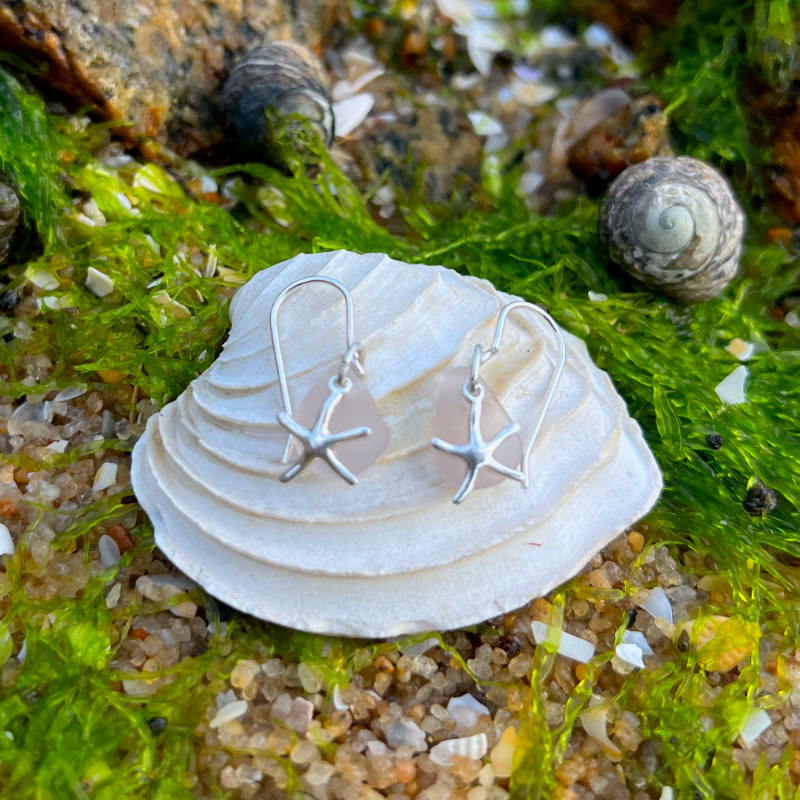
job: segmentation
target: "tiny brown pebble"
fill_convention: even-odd
[[[503,622],[503,626],[505,630],[509,632],[513,630],[516,622],[516,614],[510,613],[504,616]]]
[[[771,318],[778,320],[783,320],[785,317],[785,311],[781,307],[777,306],[772,306],[769,311]]]
[[[371,38],[382,38],[386,33],[386,25],[383,19],[377,16],[371,16],[367,21],[364,28],[365,35]]]
[[[418,28],[414,27],[409,32],[404,42],[401,50],[399,59],[402,67],[408,70],[420,70],[424,68],[425,64],[425,54],[427,42],[425,34]]]
[[[15,471],[14,475],[14,479],[17,484],[27,484],[29,480],[28,471],[24,468],[20,467]]]
[[[537,598],[531,602],[530,611],[533,620],[549,623],[552,612],[552,604],[543,598]]]
[[[16,504],[8,498],[0,500],[0,513],[4,518],[10,519],[16,516],[18,512]]]
[[[790,229],[783,227],[775,227],[767,230],[766,235],[766,240],[771,243],[776,242],[786,242],[791,241],[792,233]]]
[[[634,553],[638,553],[641,552],[644,546],[644,536],[639,532],[634,530],[629,533],[627,537],[628,543]]]
[[[139,628],[131,630],[130,637],[143,641],[148,638],[149,634],[146,630]]]
[[[393,663],[385,656],[381,654],[373,663],[373,667],[379,671],[388,674],[394,673],[395,668]]]
[[[585,678],[586,674],[586,669],[584,664],[578,664],[575,668],[575,674],[579,681],[581,681]]]
[[[396,765],[398,781],[404,784],[407,784],[415,778],[417,771],[414,762],[410,759],[400,759]]]
[[[121,681],[115,680],[111,680],[108,685],[110,691],[121,692],[123,688]]]
[[[134,546],[134,541],[122,525],[118,524],[114,524],[107,532],[107,534],[117,545],[121,554],[123,554],[129,550]]]

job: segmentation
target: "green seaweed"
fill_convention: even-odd
[[[0,163],[24,191],[27,211],[46,247],[40,257],[10,267],[10,285],[22,287],[33,270],[47,270],[60,284],[42,295],[54,298],[2,352],[7,371],[0,394],[15,397],[77,383],[102,387],[120,376],[135,389],[130,408],[144,395],[163,405],[212,362],[227,329],[231,287],[299,252],[345,248],[445,266],[492,281],[498,288],[544,305],[562,325],[585,341],[593,358],[611,377],[660,462],[666,488],[650,518],[651,540],[711,557],[734,590],[732,602],[706,613],[723,613],[736,622],[724,644],[753,640],[749,663],[710,707],[701,694],[712,653],[694,645],[653,674],[631,674],[613,701],[638,716],[644,733],[661,744],[664,766],[652,784],[674,786],[680,797],[789,797],[785,765],[759,767],[748,788],[732,761],[732,747],[744,718],[756,707],[760,668],[757,638],[775,630],[800,644],[800,607],[797,603],[800,501],[798,407],[800,399],[800,332],[771,316],[770,307],[800,286],[800,258],[795,251],[761,243],[750,233],[740,275],[721,297],[695,307],[678,306],[609,271],[596,236],[597,204],[583,199],[552,217],[536,217],[501,190],[496,207],[450,219],[438,209],[408,208],[413,236],[394,238],[371,219],[364,200],[323,152],[316,173],[298,164],[291,176],[254,164],[239,169],[257,181],[238,181],[235,189],[264,232],[256,232],[214,204],[194,201],[158,166],[108,171],[92,156],[103,129],[70,130],[65,120],[46,119],[40,102],[0,71]],[[96,575],[78,599],[29,600],[21,584],[27,555],[23,544],[9,563],[0,591],[11,601],[0,628],[0,662],[7,663],[0,710],[0,798],[190,798],[196,769],[192,731],[239,657],[276,655],[309,663],[332,685],[346,683],[390,645],[331,639],[290,631],[235,615],[226,636],[215,636],[208,651],[166,671],[173,681],[153,695],[129,696],[120,691],[119,681],[143,678],[109,671],[116,625],[129,626],[134,615],[158,611],[158,604],[108,610],[102,593],[116,569]],[[682,147],[696,155],[754,170],[759,160],[737,92],[742,75],[754,64],[776,81],[784,75],[787,39],[791,4],[724,4],[703,0],[686,5],[668,41],[673,60],[655,84],[669,102]],[[538,647],[510,789],[515,798],[552,795],[567,739],[595,689],[596,670],[611,654],[599,654],[569,699],[565,722],[551,730],[545,720],[544,689],[554,662],[552,641]],[[723,348],[736,335],[760,346],[748,365],[747,404],[726,407],[713,390],[739,363]],[[128,507],[109,497],[72,521],[54,543],[67,551],[92,542],[96,523],[114,518]],[[30,388],[12,374],[15,355],[44,351],[57,365],[47,384]],[[86,227],[56,178],[62,170],[76,189],[89,191],[108,221],[106,227]],[[751,519],[741,507],[748,486],[757,477],[779,494],[777,512]],[[571,582],[553,602],[556,626],[565,596],[618,599],[623,591],[591,589]],[[112,278],[115,291],[99,299],[83,285],[90,266]],[[210,279],[196,273],[211,257],[226,270]],[[10,665],[23,633],[29,648],[24,666]],[[154,544],[147,529],[123,564]],[[166,716],[170,724],[162,734],[151,733],[147,720]],[[714,452],[705,441],[709,433],[721,433],[725,446]],[[215,603],[208,597],[204,604],[213,625]],[[715,721],[707,730],[700,715]],[[62,303],[80,312],[66,315]]]

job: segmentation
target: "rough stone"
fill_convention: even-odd
[[[347,18],[344,0],[296,0],[287,4],[279,0],[233,0],[194,2],[183,0],[86,0],[80,4],[57,0],[0,1],[0,50],[11,51],[31,62],[49,66],[41,80],[76,107],[89,106],[100,119],[130,121],[132,127],[121,127],[117,133],[130,143],[138,137],[152,137],[185,155],[211,143],[214,127],[208,125],[221,83],[234,60],[246,51],[271,40],[292,39],[320,53],[323,34],[332,25]],[[200,129],[213,132],[200,135]]]

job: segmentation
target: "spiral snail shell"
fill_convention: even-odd
[[[284,116],[296,114],[308,120],[317,130],[323,142],[328,146],[333,141],[334,117],[327,86],[327,78],[321,65],[311,52],[294,42],[274,42],[249,51],[235,66],[221,91],[220,108],[225,135],[240,159],[264,161],[281,161],[275,150],[273,120],[268,116],[269,111]]]
[[[13,189],[0,181],[0,264],[4,261],[10,250],[19,219],[20,213],[20,201]]]
[[[658,290],[682,302],[701,302],[717,296],[737,273],[744,232],[744,215],[724,177],[707,164],[689,157],[655,157],[626,169],[610,186],[599,215],[599,233],[602,245],[611,259],[649,288]]]

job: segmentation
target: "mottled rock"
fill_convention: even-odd
[[[373,184],[388,170],[391,183],[404,192],[411,192],[417,187],[422,172],[422,189],[427,200],[435,203],[448,202],[454,193],[463,190],[470,191],[480,185],[481,140],[473,131],[470,121],[463,112],[443,107],[413,106],[409,103],[408,113],[402,115],[392,114],[396,119],[381,119],[377,112],[382,110],[376,106],[374,123],[364,127],[363,133],[342,142],[341,146],[353,159],[366,183]],[[384,89],[385,82],[395,80],[387,76],[371,84],[377,97],[391,96],[402,91],[400,87]]]
[[[80,4],[57,0],[0,0],[0,50],[7,50],[49,68],[40,80],[78,106],[90,106],[101,119],[130,121],[133,126],[120,129],[120,134],[130,140],[138,136],[155,137],[188,154],[209,143],[210,135],[198,133],[207,126],[219,86],[237,56],[267,41],[291,39],[318,50],[327,27],[347,15],[345,0],[267,0],[204,2],[181,0],[86,0]]]

